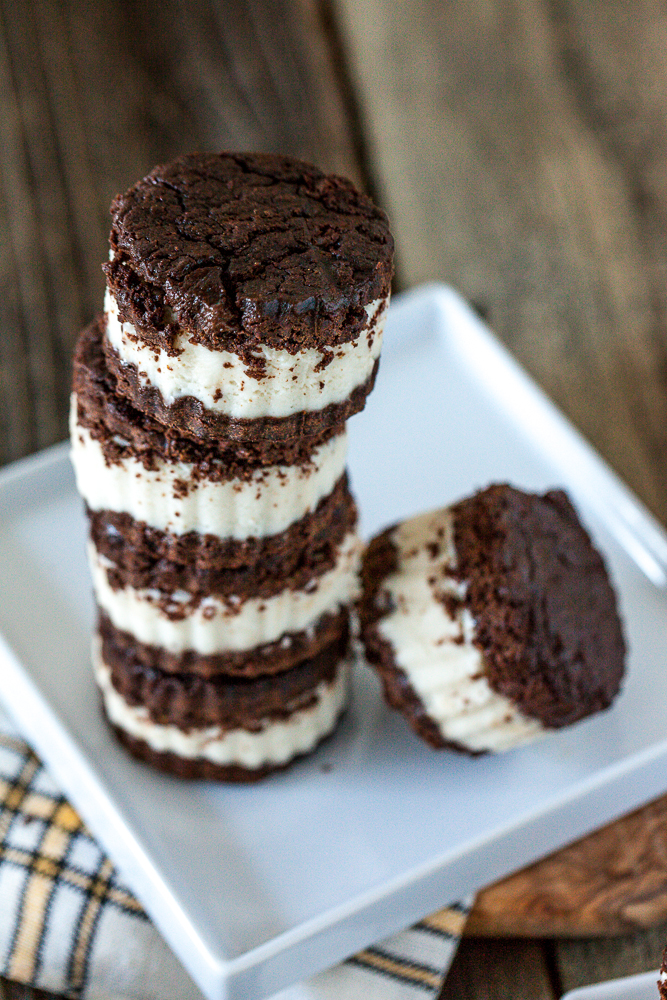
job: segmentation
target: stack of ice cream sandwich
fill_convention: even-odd
[[[356,532],[357,515],[345,473],[347,418],[362,409],[375,380],[392,273],[393,244],[384,214],[348,182],[291,159],[265,155],[190,155],[157,169],[113,202],[105,311],[79,338],[75,356],[71,448],[79,487],[87,507],[90,529],[89,556],[99,617],[94,644],[94,668],[106,714],[122,742],[138,757],[170,772],[190,776],[251,781],[313,749],[334,728],[347,701],[349,682],[349,610],[359,593],[360,544]]]

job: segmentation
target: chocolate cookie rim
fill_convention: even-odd
[[[320,410],[301,410],[283,417],[268,416],[253,418],[232,417],[205,407],[201,401],[190,395],[181,396],[172,403],[166,403],[160,390],[152,384],[143,384],[136,366],[122,361],[114,348],[106,342],[104,348],[108,368],[116,379],[120,392],[138,410],[183,436],[198,441],[216,441],[222,438],[230,442],[284,442],[307,439],[312,440],[343,424],[351,417],[363,409],[367,398],[374,386],[379,366],[379,358],[375,360],[370,376],[353,389],[343,401],[328,404]]]
[[[153,724],[175,727],[185,734],[215,727],[224,732],[239,729],[255,732],[261,731],[268,722],[286,721],[297,712],[312,705],[320,684],[332,684],[348,654],[348,636],[344,633],[315,654],[278,673],[250,677],[219,674],[209,678],[193,673],[185,674],[163,673],[124,656],[124,650],[115,644],[113,635],[100,635],[102,664],[109,671],[111,686],[129,707],[141,709]]]
[[[102,449],[106,461],[112,465],[133,457],[150,470],[166,462],[182,462],[191,466],[191,474],[196,481],[225,482],[234,480],[249,481],[260,471],[278,466],[313,468],[313,455],[317,449],[345,432],[344,421],[332,421],[308,435],[283,436],[274,441],[268,438],[227,439],[218,432],[205,437],[188,436],[186,429],[172,426],[165,420],[158,419],[136,406],[119,388],[118,381],[107,366],[103,352],[104,318],[99,316],[80,332],[75,351],[73,379],[77,423],[88,431]]]
[[[206,587],[215,586],[215,573],[254,568],[259,570],[258,580],[268,575],[288,577],[305,558],[320,563],[323,559],[332,565],[333,551],[357,525],[357,508],[349,488],[348,476],[344,473],[329,494],[321,498],[317,505],[282,531],[265,537],[250,536],[239,539],[191,530],[181,535],[149,525],[126,512],[86,509],[90,537],[96,550],[116,565],[124,580],[134,586],[150,586],[149,576],[159,590],[169,589],[169,584],[161,585],[158,581],[163,577],[179,581],[178,587],[189,592],[193,590],[184,568],[196,574],[207,575]]]
[[[102,706],[104,717],[120,744],[137,760],[163,773],[186,780],[204,780],[231,783],[255,783],[274,773],[279,773],[286,770],[303,758],[315,752],[316,749],[332,737],[347,708],[342,708],[330,732],[325,733],[315,745],[307,750],[296,753],[285,762],[260,765],[256,768],[248,768],[241,765],[220,765],[201,757],[197,758],[189,758],[181,757],[171,751],[155,751],[146,741],[135,738],[109,720],[103,704]]]
[[[156,590],[165,593],[184,591],[193,600],[209,597],[224,599],[233,596],[242,600],[250,597],[271,598],[285,590],[300,591],[336,567],[344,539],[356,529],[357,509],[343,476],[332,493],[322,499],[316,508],[281,532],[264,539],[222,539],[190,532],[179,541],[179,537],[144,525],[142,530],[130,516],[112,512],[89,511],[89,536],[97,553],[108,560],[107,578],[112,589]],[[183,553],[180,559],[170,559],[166,552],[170,550]],[[197,553],[207,553],[206,563],[197,562]]]
[[[308,629],[282,635],[276,640],[241,650],[207,654],[191,649],[175,653],[163,647],[143,642],[131,634],[114,626],[107,613],[98,606],[98,633],[117,648],[119,655],[143,665],[148,669],[167,674],[190,674],[209,679],[219,676],[248,679],[272,676],[290,669],[302,661],[316,656],[327,646],[350,634],[350,610],[347,605],[335,611],[326,612]]]
[[[217,331],[215,335],[203,336],[181,328],[175,320],[165,326],[164,332],[142,325],[142,317],[116,297],[114,284],[111,279],[113,264],[103,265],[107,275],[107,294],[110,298],[105,298],[105,316],[110,309],[117,315],[118,322],[124,325],[124,336],[146,348],[162,351],[169,357],[176,359],[182,354],[185,343],[201,346],[213,353],[227,353],[236,356],[249,375],[259,380],[263,377],[266,363],[263,353],[265,348],[289,354],[296,360],[303,351],[313,350],[319,353],[323,370],[325,370],[330,356],[339,348],[365,341],[370,347],[377,333],[380,320],[384,323],[391,299],[390,283],[379,292],[377,297],[365,303],[362,299],[355,303],[358,315],[340,319],[340,327],[330,333],[331,340],[322,337],[312,342],[299,341],[294,343],[274,337],[266,340],[260,332],[251,337],[244,331]],[[119,259],[119,267],[123,262]]]

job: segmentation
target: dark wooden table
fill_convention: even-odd
[[[138,0],[129,4],[110,0],[0,0],[0,283],[0,462],[10,461],[65,438],[71,351],[78,329],[101,308],[110,198],[158,163],[189,149],[250,148],[286,152],[350,176],[387,208],[397,238],[397,290],[432,279],[450,281],[471,299],[505,343],[661,520],[667,524],[667,8],[656,0],[461,0],[457,2],[376,0]],[[666,926],[628,938],[581,940],[468,940],[462,946],[444,991],[445,1000],[551,1000],[576,985],[656,967],[667,933]],[[23,989],[5,984],[7,995],[23,995]]]

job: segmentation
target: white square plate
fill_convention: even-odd
[[[524,374],[458,296],[444,287],[431,286],[402,297],[391,310],[380,377],[365,412],[351,421],[351,472],[367,535],[403,516],[453,501],[490,482],[508,480],[529,490],[566,485],[607,560],[620,596],[631,652],[626,686],[613,710],[517,752],[476,759],[430,750],[383,704],[375,678],[367,668],[356,672],[353,706],[338,732],[310,758],[254,787],[186,783],[152,772],[117,748],[100,716],[89,664],[89,639],[93,612],[84,554],[84,520],[63,446],[4,470],[0,483],[0,685],[10,711],[125,876],[162,932],[207,997],[254,1000],[280,990],[662,793],[666,788],[665,671],[667,624],[667,538],[640,505]]]
[[[574,990],[563,996],[562,1000],[657,1000],[658,996],[657,984],[659,972],[657,971],[620,979]]]

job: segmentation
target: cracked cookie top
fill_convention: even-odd
[[[367,306],[388,296],[392,275],[393,242],[385,214],[344,178],[326,174],[304,162],[277,155],[224,152],[219,154],[189,154],[156,169],[112,202],[111,261],[104,267],[109,287],[118,304],[121,320],[132,324],[139,339],[171,351],[177,333],[213,349],[224,349],[243,354],[260,344],[295,353],[310,347],[321,348],[355,340],[374,323]]]
[[[495,484],[452,507],[458,578],[467,586],[465,600],[476,622],[475,644],[483,651],[489,685],[546,726],[554,729],[609,706],[619,688],[624,669],[625,645],[613,590],[602,558],[593,546],[565,492],[553,489],[542,496],[523,492],[506,484]]]

